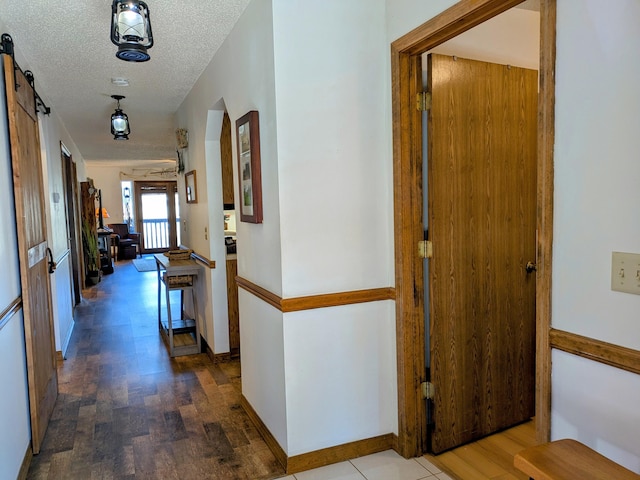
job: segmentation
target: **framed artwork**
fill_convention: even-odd
[[[188,148],[188,133],[186,129],[184,129],[180,128],[175,131],[176,135],[177,147],[180,149]]]
[[[185,174],[186,194],[186,203],[197,203],[197,191],[196,172],[197,171],[193,170]]]
[[[236,121],[236,135],[237,141],[240,205],[240,221],[254,223],[262,223],[263,218],[262,203],[261,170],[259,128],[259,122],[258,111],[250,111]]]

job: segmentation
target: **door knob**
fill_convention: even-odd
[[[526,269],[527,273],[530,273],[537,270],[537,265],[534,263],[530,261],[526,263]]]

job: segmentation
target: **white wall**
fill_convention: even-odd
[[[387,117],[391,105],[381,100],[390,89],[384,1],[352,2],[333,0],[316,4],[274,1],[274,39],[278,134],[278,171],[280,198],[283,298],[393,286],[393,178]],[[287,407],[288,455],[295,455],[397,431],[397,400],[394,308],[392,302],[374,302],[284,314],[284,337]]]
[[[282,313],[243,289],[239,289],[241,358],[242,368],[242,393],[253,407],[285,452],[289,452],[287,406],[285,387],[287,381],[285,369],[285,356]]]
[[[638,59],[640,4],[637,0],[625,0],[604,4],[596,0],[563,0],[558,3],[557,22],[556,119],[552,320],[552,327],[634,349],[640,350],[640,296],[611,291],[611,251],[640,252],[640,225],[637,208],[640,203],[640,164],[638,160],[640,121],[636,111],[640,101],[640,63]],[[640,381],[638,375],[555,352],[553,366],[552,434],[554,438],[569,436],[580,440],[634,470],[640,473],[640,452],[637,434],[640,424],[637,412]],[[579,378],[591,384],[593,389],[580,385]]]
[[[385,0],[386,6],[386,24],[387,40],[389,44],[409,32],[456,3],[456,0],[432,0],[425,2],[422,0]]]
[[[70,280],[73,274],[72,269],[71,256],[68,255],[61,260],[57,261],[56,271],[50,276],[52,297],[52,306],[54,313],[54,330],[56,351],[61,353],[64,357],[74,328],[74,319],[73,315],[74,301]]]
[[[287,397],[288,455],[296,455],[350,442],[398,432],[397,408],[397,370],[395,354],[395,304],[389,301],[310,310],[285,314],[284,326],[285,368]]]
[[[640,225],[637,208],[640,203],[640,163],[637,158],[640,147],[640,119],[636,108],[640,103],[640,63],[638,59],[640,4],[637,0],[622,0],[606,5],[594,0],[563,0],[558,6],[556,133],[556,176],[554,250],[553,327],[640,350],[639,296],[611,291],[611,251],[640,252]]]
[[[638,430],[640,423],[640,412],[637,407],[640,396],[640,375],[615,369],[611,367],[560,351],[554,349],[552,358],[553,366],[552,416],[553,440],[563,438],[574,438],[590,446],[604,455],[638,473],[640,472],[640,442],[638,442]]]
[[[131,169],[110,165],[100,165],[96,162],[86,162],[86,176],[80,180],[86,182],[88,177],[94,181],[94,188],[101,190],[102,201],[102,205],[107,211],[109,218],[104,218],[104,224],[115,223],[123,223],[122,191],[121,186],[120,171],[124,170],[128,171]],[[98,208],[98,203],[96,200],[96,208]]]
[[[278,139],[278,167],[280,191],[283,283],[283,298],[388,286],[393,284],[392,163],[387,155],[389,140],[384,120],[391,107],[380,100],[390,87],[389,76],[385,70],[387,46],[384,35],[384,4],[381,0],[369,2],[344,2],[333,0],[314,5],[288,2],[274,2],[274,37],[276,68]]]
[[[31,435],[29,417],[29,407],[26,372],[26,364],[24,342],[23,315],[20,309],[0,331],[0,364],[4,367],[0,368],[0,383],[7,394],[0,396],[0,479],[13,479],[17,477],[23,459],[30,445]],[[0,305],[0,310],[4,309],[7,305]]]
[[[70,255],[65,255],[70,247],[68,239],[66,193],[64,186],[62,165],[61,146],[61,140],[71,153],[74,161],[78,164],[84,163],[75,144],[71,139],[53,108],[49,115],[39,114],[40,140],[43,170],[43,179],[47,209],[47,235],[49,246],[53,253],[53,258],[57,265],[55,272],[49,276],[51,287],[52,307],[54,323],[54,333],[56,350],[65,353],[73,328],[73,311],[74,301],[71,283],[72,268]],[[47,101],[45,94],[39,91],[40,95]]]

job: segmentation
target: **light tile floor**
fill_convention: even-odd
[[[424,458],[405,459],[392,450],[382,452],[311,470],[280,478],[280,480],[413,480],[452,480],[450,476],[444,473],[437,467]]]

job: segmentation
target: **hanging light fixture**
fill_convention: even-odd
[[[129,121],[127,115],[121,110],[120,105],[120,100],[126,97],[119,95],[112,95],[111,97],[117,101],[117,106],[115,112],[111,116],[111,133],[114,137],[115,140],[129,140],[128,135],[130,134],[130,130]]]
[[[146,50],[153,46],[153,39],[150,18],[150,12],[145,2],[136,0],[113,0],[112,7],[111,32],[111,40],[118,48],[116,56],[122,60],[134,62],[141,62],[148,61],[150,57]]]

